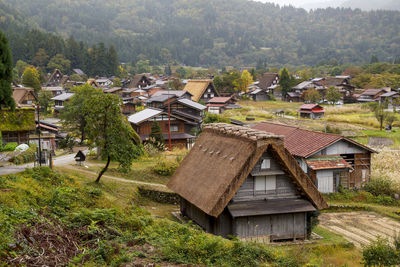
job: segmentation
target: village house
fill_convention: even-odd
[[[90,78],[92,79],[88,79],[86,83],[87,84],[95,88],[100,88],[100,85],[97,83],[96,79]]]
[[[197,125],[184,118],[183,118],[171,113],[170,115],[162,109],[151,108],[147,108],[128,117],[128,120],[131,124],[133,128],[139,135],[142,141],[145,142],[147,141],[151,132],[151,127],[156,120],[159,124],[164,138],[164,143],[168,145],[169,139],[169,122],[168,120],[170,116],[171,143],[172,147],[187,148],[191,147],[195,138],[196,137],[184,131],[186,130],[188,124],[195,128]]]
[[[103,89],[104,94],[105,93],[114,94],[118,95],[122,97],[123,93],[123,89],[120,87],[114,87],[107,89]]]
[[[357,97],[357,101],[361,103],[372,102],[379,102],[380,98],[383,94],[387,93],[388,91],[384,89],[366,89]]]
[[[41,132],[40,140],[41,142],[41,148],[45,151],[55,151],[56,149],[56,139],[59,133],[59,131],[58,126],[55,125],[44,121],[40,121],[40,124],[36,118],[35,122],[36,124],[36,128],[39,128]],[[29,136],[29,144],[34,144],[38,145],[39,143],[39,137],[37,133],[31,133]]]
[[[56,87],[42,87],[42,90],[45,91],[51,92],[53,96],[54,97],[61,94],[65,92],[65,91],[62,86],[58,86]]]
[[[168,113],[168,103],[170,104],[169,106],[171,113],[183,118],[192,123],[189,124],[185,124],[185,132],[190,133],[195,127],[198,132],[201,128],[201,125],[203,121],[204,115],[204,111],[206,108],[206,106],[202,105],[187,98],[189,95],[184,93],[186,91],[179,91],[174,94],[159,94],[156,96],[154,96],[145,101],[146,106],[149,107],[161,109]]]
[[[236,105],[236,101],[232,96],[230,97],[215,97],[209,100],[206,106],[207,106],[207,111],[212,114],[221,114],[226,110],[238,108],[240,108],[240,106]]]
[[[335,76],[331,77],[326,77],[322,79],[319,83],[327,88],[332,87],[333,87],[338,89],[342,96],[343,103],[354,103],[355,101],[354,97],[353,96],[355,92],[355,87],[351,85],[351,76]]]
[[[259,89],[255,89],[249,93],[249,95],[252,99],[254,101],[266,101],[271,100],[271,95],[274,93],[270,93],[265,90]]]
[[[152,95],[152,97],[156,97],[162,95],[175,95],[177,98],[184,99],[182,98],[190,100],[192,99],[192,94],[184,90],[160,90],[156,92]]]
[[[113,82],[111,79],[105,78],[100,78],[95,80],[96,82],[99,86],[99,87],[106,88],[110,88],[108,87],[112,86]]]
[[[15,102],[17,108],[24,108],[34,107],[35,104],[38,100],[36,94],[32,88],[20,87],[13,87],[13,94],[12,96]]]
[[[81,77],[82,77],[86,74],[80,69],[76,68],[72,70],[74,71],[73,72]]]
[[[324,117],[325,110],[324,109],[322,106],[315,104],[305,104],[301,106],[300,107],[298,111],[300,116],[300,117],[305,118],[314,119],[318,119]]]
[[[180,208],[182,215],[186,216],[199,225],[207,232],[226,237],[233,235],[243,239],[251,239],[256,238],[267,242],[272,241],[306,239],[309,233],[310,213],[318,209],[323,209],[329,207],[310,179],[302,170],[295,160],[283,146],[283,140],[276,135],[258,131],[245,127],[223,124],[211,124],[205,126],[202,133],[169,182],[167,186],[181,197]]]
[[[122,87],[127,88],[138,88],[140,89],[151,85],[151,82],[149,78],[144,74],[136,74],[131,80],[127,81],[125,86]]]
[[[288,92],[286,97],[286,101],[289,102],[301,102],[303,101],[302,94],[297,92]]]
[[[388,108],[392,108],[394,107],[398,108],[400,105],[400,93],[395,91],[391,91],[383,94],[380,97],[380,103],[387,105]]]
[[[214,86],[212,80],[189,80],[186,85],[184,89],[185,91],[189,92],[192,96],[192,100],[196,102],[200,102],[206,103],[211,99],[217,96],[220,96],[218,92]]]
[[[263,90],[268,93],[268,95],[272,94],[274,93],[274,89],[279,85],[279,74],[275,73],[265,73],[260,79],[258,84],[259,88]]]
[[[67,75],[63,75],[61,71],[57,69],[55,69],[53,73],[50,76],[47,81],[45,85],[47,87],[56,87],[64,84],[69,78]]]
[[[348,138],[339,135],[310,131],[286,125],[263,122],[251,127],[254,129],[275,134],[280,136],[284,136],[284,144],[286,149],[294,156],[304,172],[308,174],[318,188],[319,192],[328,193],[337,192],[339,185],[346,189],[360,188],[370,180],[371,174],[371,154],[376,152],[375,151]]]
[[[62,94],[52,98],[51,100],[54,101],[54,109],[57,113],[58,112],[64,108],[64,106],[65,102],[69,100],[70,98],[74,96],[74,93],[64,93]]]

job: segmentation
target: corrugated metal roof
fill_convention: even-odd
[[[318,157],[313,157],[306,160],[306,162],[310,169],[314,170],[335,169],[339,169],[352,168],[352,166],[341,157],[339,156],[316,156]]]
[[[272,200],[249,201],[243,202],[239,202],[228,205],[228,209],[231,214],[234,218],[240,217],[255,216],[277,214],[283,214],[301,212],[315,211],[316,209],[308,200],[300,199],[270,199]]]
[[[149,119],[162,113],[164,111],[157,109],[151,108],[147,108],[128,117],[128,121],[131,123],[135,124],[139,124],[139,123]]]
[[[61,94],[57,96],[52,98],[52,100],[56,100],[63,101],[67,100],[73,96],[74,96],[74,93],[64,93],[62,94]]]
[[[203,105],[188,99],[180,99],[177,101],[183,104],[194,108],[198,110],[202,110],[201,111],[206,109],[206,106]]]

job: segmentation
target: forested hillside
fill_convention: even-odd
[[[14,19],[17,23],[19,18],[32,19],[42,30],[66,37],[72,35],[78,40],[93,43],[103,41],[107,44],[114,44],[118,52],[120,60],[126,62],[135,62],[140,59],[149,59],[152,64],[165,64],[172,59],[180,63],[193,66],[206,65],[220,66],[229,65],[241,66],[246,65],[255,65],[257,61],[266,61],[270,67],[284,64],[301,65],[313,65],[330,61],[360,63],[368,62],[372,54],[376,54],[380,60],[391,61],[400,54],[400,12],[390,11],[381,11],[363,12],[359,10],[341,9],[321,9],[307,13],[305,10],[291,7],[280,8],[278,5],[241,0],[173,0],[169,1],[159,0],[75,0],[3,0],[22,14]],[[21,41],[11,37],[11,44],[15,45]],[[18,50],[14,56],[22,58],[22,50]],[[0,19],[4,22],[4,14]],[[0,29],[4,29],[3,22]]]
[[[379,9],[392,10],[400,10],[400,1],[396,0],[367,0],[369,1],[361,0],[346,0],[342,5],[343,7],[358,8],[365,10],[375,10]]]

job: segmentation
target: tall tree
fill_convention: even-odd
[[[35,93],[37,93],[38,94],[41,89],[40,78],[40,74],[36,68],[32,66],[27,66],[29,67],[26,67],[24,72],[22,76],[22,82],[24,86],[30,87],[34,89]]]
[[[333,105],[338,102],[341,98],[341,94],[338,89],[332,86],[327,89],[326,96],[325,96],[327,101],[328,101]]]
[[[282,90],[282,97],[283,99],[286,98],[287,93],[291,90],[292,84],[292,79],[287,69],[285,68],[283,68],[280,72],[280,77],[279,84]]]
[[[32,64],[38,67],[45,67],[48,62],[49,58],[49,57],[46,52],[43,48],[40,48],[36,54],[32,61]]]
[[[53,96],[52,92],[43,90],[41,90],[38,94],[38,98],[40,107],[43,108],[43,109],[45,112],[47,114],[51,105],[51,99]]]
[[[118,54],[114,46],[115,45],[111,45],[108,50],[108,55],[107,53],[108,61],[108,70],[107,74],[110,76],[116,75],[118,72],[119,65]]]
[[[244,93],[248,91],[248,89],[249,85],[253,82],[253,78],[251,74],[246,70],[244,70],[241,75],[240,78],[235,80],[234,82],[235,90],[239,91]]]
[[[74,134],[80,136],[81,144],[83,143],[86,138],[86,132],[87,118],[89,110],[82,108],[85,106],[85,102],[92,97],[102,93],[102,91],[94,88],[86,84],[87,85],[78,86],[73,88],[74,96],[70,100],[66,102],[63,110],[61,111],[60,116],[61,121],[64,128],[65,129]]]
[[[48,64],[47,67],[48,70],[51,71],[58,69],[63,73],[65,73],[69,71],[71,66],[71,64],[70,60],[66,59],[63,54],[58,54],[52,58],[51,59]]]
[[[378,57],[376,55],[372,55],[370,61],[371,64],[376,63],[380,62],[379,61]]]
[[[96,180],[97,184],[108,168],[111,160],[119,161],[122,170],[129,170],[134,159],[140,156],[142,152],[140,144],[140,139],[136,132],[132,128],[127,120],[121,113],[121,101],[119,96],[111,94],[97,94],[86,101],[84,107],[88,111],[87,122],[87,128],[88,136],[96,145],[102,157],[107,160],[105,167],[100,172]]]
[[[380,130],[381,132],[383,128],[383,124],[386,120],[389,114],[389,112],[385,111],[385,104],[381,103],[373,102],[374,103],[369,103],[369,107],[372,112],[374,112],[375,117],[378,121],[380,126]]]
[[[321,96],[319,92],[314,88],[311,88],[307,90],[306,91],[304,94],[304,100],[307,102],[316,104],[321,100]]]
[[[8,108],[15,109],[15,102],[12,96],[13,90],[11,86],[12,80],[12,58],[10,49],[8,44],[8,40],[4,34],[0,30],[0,109],[10,107]]]

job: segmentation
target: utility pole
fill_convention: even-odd
[[[39,156],[39,165],[41,168],[42,164],[41,159],[42,159],[41,146],[41,139],[40,122],[40,107],[41,106],[37,105],[37,110],[38,124],[37,128],[38,132],[38,144],[39,154],[38,152]]]
[[[168,126],[169,142],[169,151],[171,151],[171,132],[170,125],[171,127],[170,122],[170,88],[168,84],[168,101],[167,99],[168,103]]]

